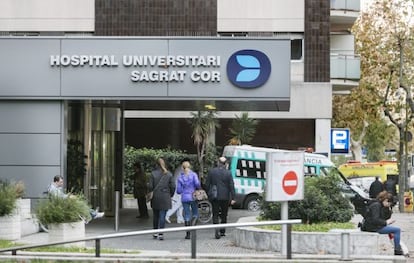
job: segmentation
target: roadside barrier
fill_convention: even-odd
[[[178,227],[174,228],[154,229],[119,233],[109,234],[92,237],[85,237],[87,238],[69,240],[46,243],[29,245],[26,245],[0,249],[0,253],[7,252],[11,252],[13,256],[17,255],[17,251],[34,248],[57,245],[67,244],[85,241],[95,241],[95,257],[100,257],[101,251],[101,240],[106,239],[119,238],[131,236],[148,235],[162,233],[191,231],[191,258],[196,259],[197,236],[196,234],[197,230],[229,228],[252,226],[279,225],[287,225],[287,242],[288,240],[287,248],[286,259],[292,259],[291,248],[291,224],[301,224],[301,219],[291,219],[289,220],[277,220],[271,221],[249,222],[205,225],[195,226]]]

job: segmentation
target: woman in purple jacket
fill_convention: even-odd
[[[181,200],[183,207],[185,226],[195,225],[197,221],[198,217],[198,202],[194,199],[193,194],[196,190],[201,188],[200,182],[197,174],[190,169],[190,162],[186,161],[182,163],[182,171],[177,181],[177,193],[181,195]],[[190,239],[190,233],[188,230],[186,233],[185,239]]]

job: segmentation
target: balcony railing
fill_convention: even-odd
[[[331,79],[339,79],[360,80],[360,57],[354,54],[350,55],[346,54],[331,54],[330,59],[330,75]]]
[[[360,11],[360,7],[361,1],[359,0],[332,0],[330,1],[331,7],[331,9],[338,10],[345,10]]]

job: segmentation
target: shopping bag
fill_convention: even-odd
[[[193,197],[195,201],[198,201],[207,200],[208,198],[207,194],[204,189],[200,189],[195,191],[194,190]]]

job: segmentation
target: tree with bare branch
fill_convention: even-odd
[[[404,207],[403,199],[404,191],[408,190],[408,179],[407,158],[408,150],[407,135],[412,125],[414,106],[412,94],[414,79],[414,67],[413,18],[413,1],[399,0],[376,0],[365,10],[357,20],[353,28],[353,32],[356,38],[356,48],[361,57],[361,68],[362,72],[361,82],[373,93],[378,94],[381,102],[379,108],[383,114],[398,131],[397,135],[399,147],[398,151],[399,169],[399,190],[400,212]]]

